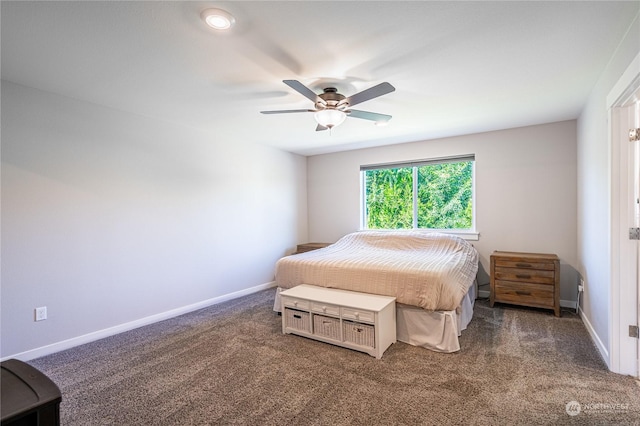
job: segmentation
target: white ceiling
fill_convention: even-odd
[[[306,155],[494,130],[577,118],[593,86],[640,8],[639,1],[497,2],[350,1],[252,2],[1,2],[1,76],[5,80],[113,108],[212,131],[219,139],[251,141]],[[331,132],[316,132],[313,114],[262,115],[261,110],[311,108],[311,102],[281,82],[285,79],[296,79],[320,92],[324,83],[331,82],[346,96],[387,80],[397,91],[360,104],[357,109],[393,115],[389,127],[376,127],[369,121],[351,118]],[[238,21],[230,34],[221,34],[207,27],[199,16],[201,10],[216,6],[231,12]]]

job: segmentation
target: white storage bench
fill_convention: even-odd
[[[396,341],[396,323],[395,298],[328,288],[303,284],[281,292],[283,334],[294,334],[364,352],[379,359],[387,348]]]

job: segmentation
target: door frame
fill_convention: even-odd
[[[609,367],[611,371],[638,377],[638,340],[628,336],[628,325],[638,325],[638,297],[637,260],[633,260],[632,255],[636,252],[636,248],[630,249],[628,237],[628,202],[627,191],[629,178],[628,171],[628,143],[621,145],[620,140],[627,141],[627,129],[620,128],[629,120],[621,115],[628,113],[626,108],[621,108],[631,100],[636,91],[640,89],[640,52],[634,59],[610,92],[607,98],[608,121],[609,127],[608,131],[611,174],[611,200],[610,210],[611,232],[611,241],[610,261],[611,267],[609,319]]]

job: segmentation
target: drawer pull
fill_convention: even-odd
[[[302,317],[302,316],[298,314],[294,314],[293,317],[297,319],[301,319]]]
[[[520,279],[530,279],[531,277],[531,275],[527,274],[516,274],[516,277]]]
[[[354,315],[357,320],[359,317],[359,313],[357,312],[355,312]]]
[[[531,294],[530,292],[524,291],[516,291],[516,294],[522,296],[530,296]]]
[[[322,309],[322,311],[326,313],[326,311],[327,307],[325,306],[323,306]]]
[[[516,267],[523,268],[531,268],[532,266],[531,264],[525,263],[516,263]]]

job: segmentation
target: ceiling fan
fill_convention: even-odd
[[[395,91],[395,88],[390,84],[386,82],[382,83],[348,97],[338,93],[336,87],[325,87],[322,94],[317,94],[309,88],[296,80],[283,80],[284,83],[304,96],[314,102],[314,109],[279,110],[271,111],[260,111],[264,114],[273,114],[307,112],[313,112],[317,123],[316,131],[321,131],[329,129],[339,125],[345,120],[347,116],[357,118],[373,121],[377,123],[386,123],[393,117],[389,115],[359,110],[350,109],[351,107],[358,104],[389,93]]]

